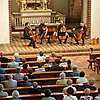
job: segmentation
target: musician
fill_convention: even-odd
[[[42,44],[42,41],[45,35],[46,35],[48,40],[47,43],[50,43],[50,37],[47,33],[48,30],[45,24],[45,21],[43,20],[41,20],[41,22],[39,26],[39,30],[41,42],[39,43]],[[46,28],[45,30],[43,29]]]
[[[63,20],[60,20],[60,25],[58,27],[58,38],[61,45],[62,43],[62,41],[59,37],[60,29],[65,27],[67,31],[68,27],[64,24]],[[66,44],[68,36],[67,34],[66,36],[66,40],[65,38],[64,44]]]
[[[27,21],[25,24],[24,32],[23,37],[24,35],[24,39],[26,39],[30,40],[30,42],[28,46],[31,46],[32,44],[33,48],[37,48],[34,41],[32,36],[29,35],[29,29],[30,31],[29,27],[29,23]]]
[[[83,29],[84,33],[82,35],[82,39],[81,37],[82,41],[82,47],[84,44],[84,39],[86,35],[87,28],[83,22],[80,22],[80,26],[76,28],[73,28],[73,30],[80,29],[81,32]],[[75,44],[79,44],[80,43],[76,40],[74,40],[78,43]]]

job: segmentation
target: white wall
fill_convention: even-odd
[[[83,0],[83,22],[86,23],[87,23],[87,0]]]
[[[0,0],[0,44],[10,43],[9,42],[10,39],[9,38],[9,17],[8,4],[8,0]]]
[[[91,38],[96,37],[100,37],[100,0],[92,0],[92,3],[91,8],[92,6],[91,11]]]

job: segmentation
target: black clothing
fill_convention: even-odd
[[[1,63],[8,62],[8,58],[4,57],[0,57],[0,61]]]
[[[62,41],[59,37],[60,29],[64,26],[65,26],[67,31],[68,27],[64,24],[60,24],[58,27],[58,38],[61,45],[62,43]],[[66,44],[68,36],[67,35],[64,43],[65,44]]]
[[[51,65],[50,71],[54,71],[63,70],[65,68],[58,66],[60,65],[53,65],[52,67]]]
[[[45,34],[43,30],[43,27],[47,26],[46,25],[41,23],[39,26],[39,33],[41,40],[40,44],[42,44],[42,40],[43,40]],[[48,37],[48,39],[47,43],[50,43],[50,37]]]
[[[24,30],[24,35],[23,33],[24,39],[26,39],[30,40],[29,46],[31,46],[32,45],[35,49],[35,46],[36,48],[35,43],[32,37],[30,37],[29,33],[28,35],[29,29],[30,28],[25,27]]]
[[[29,92],[29,94],[38,94],[43,92],[39,89],[41,88],[34,89],[36,88],[32,88]]]
[[[27,75],[29,79],[37,78],[37,76],[32,74],[31,75],[29,74]]]
[[[94,86],[85,86],[84,89],[89,88],[91,90],[96,90],[96,87]]]

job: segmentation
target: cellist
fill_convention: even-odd
[[[82,42],[82,47],[84,44],[84,39],[86,35],[87,28],[83,22],[80,22],[80,26],[76,28],[73,28],[73,30],[79,29],[80,27],[80,31],[84,31],[82,34],[82,38],[81,36]],[[77,45],[78,44],[79,44],[78,40],[75,40]]]

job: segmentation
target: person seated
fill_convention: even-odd
[[[83,71],[80,72],[80,77],[75,81],[78,83],[88,83],[88,82],[87,78],[83,77],[85,76],[85,72]]]
[[[90,78],[89,81],[89,86],[85,86],[85,88],[83,89],[89,88],[91,90],[96,90],[96,87],[94,86],[95,80],[94,78]]]
[[[15,68],[19,67],[19,66],[18,62],[15,62],[15,58],[12,58],[11,61],[7,66],[9,68]]]
[[[72,70],[71,61],[72,60],[67,60],[68,67],[67,65],[66,70]]]
[[[4,52],[2,50],[0,53],[0,62],[3,63],[8,62],[8,58],[4,57]]]
[[[53,97],[51,97],[51,90],[49,89],[47,89],[44,91],[45,97],[44,97],[40,100],[57,100]]]
[[[4,81],[6,79],[4,75],[2,74],[0,74],[0,81]]]
[[[74,91],[72,87],[70,87],[66,90],[67,94],[68,95],[64,95],[62,100],[78,100],[76,96],[73,96]]]
[[[18,91],[16,90],[15,89],[12,93],[12,96],[13,98],[9,100],[23,100],[21,99],[20,99],[20,95]]]
[[[34,70],[37,72],[45,72],[45,68],[42,68],[43,64],[44,63],[38,63],[38,68]]]
[[[52,52],[50,58],[49,56],[49,60],[53,60],[57,59],[56,54],[55,52]]]
[[[38,84],[37,82],[33,82],[33,86],[29,92],[29,94],[37,94],[42,93],[41,89],[39,88],[41,88]]]
[[[15,80],[13,80],[13,76],[12,75],[8,75],[8,79],[5,83],[4,81],[4,86],[7,88],[12,88],[17,87],[17,81]]]
[[[55,59],[55,65],[51,66],[50,71],[57,71],[65,69],[64,68],[60,66],[60,59]]]
[[[17,68],[16,69],[16,74],[14,75],[14,79],[17,80],[22,80],[24,76],[23,72],[22,74],[21,71],[20,67],[19,67]]]
[[[33,71],[32,69],[28,69],[28,74],[27,75],[29,79],[37,78],[37,76],[33,74],[32,75]]]
[[[69,74],[74,77],[76,76],[79,76],[80,74],[80,72],[78,72],[78,66],[77,65],[73,65],[72,69],[73,71],[74,72]]]
[[[21,69],[21,73],[28,73],[28,64],[24,64],[22,65],[23,69]]]
[[[81,96],[80,99],[81,100],[93,100],[93,98],[94,97],[90,96],[90,90],[91,89],[87,88],[84,90],[85,96]]]
[[[19,53],[16,53],[14,54],[15,62],[21,62],[21,60],[17,57],[19,57]]]
[[[67,66],[67,64],[66,57],[62,57],[62,63],[60,63],[60,66],[62,66],[66,68]]]
[[[28,82],[28,76],[24,76],[23,78],[24,82],[20,85],[23,86],[32,86],[32,83],[30,82]]]
[[[73,80],[72,79],[68,79],[67,82],[67,87],[65,87],[63,88],[63,92],[66,92],[69,87],[73,88],[74,92],[76,91],[76,88],[72,86],[73,82]]]
[[[98,96],[95,97],[94,100],[100,100],[100,88],[98,88]]]
[[[60,79],[56,81],[56,84],[66,84],[67,80],[66,78],[66,74],[63,72],[61,72],[60,75]]]
[[[1,83],[0,85],[0,97],[8,96],[8,93],[3,91],[4,89],[4,87]]]
[[[0,64],[0,74],[5,74],[6,73],[4,69],[3,67],[2,69]]]
[[[45,57],[42,51],[40,51],[39,54],[39,56],[37,56],[37,61],[45,60]]]
[[[49,62],[49,58],[47,57],[46,57],[44,66],[48,66],[51,67],[52,65],[53,64]]]

